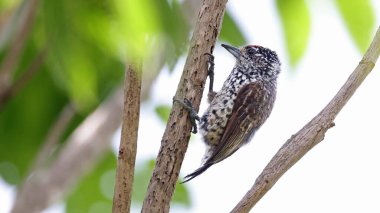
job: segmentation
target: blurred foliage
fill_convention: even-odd
[[[220,34],[220,39],[227,42],[232,45],[237,46],[242,46],[246,44],[247,43],[246,39],[235,20],[233,18],[227,10],[224,15],[224,17]]]
[[[155,163],[155,159],[151,159],[143,163],[143,165],[136,169],[135,175],[134,178],[133,189],[132,200],[137,204],[142,204],[150,179],[151,176],[153,172]],[[188,190],[184,184],[180,184],[177,182],[176,188],[174,193],[173,196],[172,203],[177,204],[178,204],[189,207],[191,204],[190,195]]]
[[[17,4],[17,1],[15,0],[2,0],[4,1],[0,1],[0,12],[2,12],[7,9],[13,7],[13,5]]]
[[[372,38],[372,34],[374,30],[375,22],[375,13],[370,0],[335,0],[336,3],[346,25],[356,45],[363,54],[368,47],[370,43]]]
[[[171,107],[167,105],[158,105],[157,107],[156,105],[155,111],[156,113],[163,122],[166,123],[169,117],[170,113]]]
[[[21,91],[7,103],[7,106],[0,111],[0,162],[7,162],[13,164],[17,170],[18,177],[11,180],[7,180],[9,183],[16,184],[26,176],[26,173],[38,150],[47,133],[59,112],[68,101],[68,97],[55,84],[51,75],[48,74],[46,65],[34,77],[32,81]],[[26,47],[20,61],[19,70],[23,70],[31,62],[37,51],[37,47],[30,41]],[[6,177],[9,170],[0,170],[1,176]]]
[[[103,212],[111,212],[114,192],[116,159],[113,152],[109,151],[101,162],[97,165],[95,169],[85,176],[80,183],[76,186],[74,191],[70,193],[67,199],[66,211],[69,213],[96,212],[102,213]],[[136,170],[134,178],[132,198],[134,205],[141,205],[143,201],[152,172],[153,172],[155,160],[151,159],[146,161],[140,166]],[[183,184],[177,184],[175,194],[174,192],[172,203],[185,206],[190,206],[191,202],[189,193]]]
[[[118,47],[119,51],[125,51],[129,55],[140,57],[147,57],[152,54],[156,54],[154,49],[150,49],[151,42],[157,39],[159,40],[170,41],[168,57],[167,63],[175,63],[179,56],[186,50],[189,34],[189,28],[184,16],[182,14],[182,9],[179,3],[174,0],[170,1],[164,0],[142,0],[138,1],[130,0],[114,0],[114,8],[116,8],[115,15],[118,19],[113,23],[111,31],[112,36],[116,38],[116,44]]]
[[[191,204],[190,194],[188,189],[186,185],[184,184],[180,184],[180,182],[177,182],[176,185],[175,192],[174,190],[173,198],[171,202],[175,204],[179,204],[188,207],[190,207],[192,203]],[[183,178],[179,178],[179,179],[183,181]]]
[[[290,65],[295,66],[302,58],[307,48],[311,27],[311,19],[307,3],[305,0],[276,0],[276,4],[280,17],[284,33],[285,41],[289,58]],[[371,41],[375,28],[375,13],[370,0],[335,0],[337,8],[342,16],[349,32],[360,52],[364,53]]]
[[[155,163],[155,159],[151,159],[142,164],[144,165],[138,167],[135,172],[133,187],[133,191],[132,200],[136,203],[140,205],[142,204],[146,193],[150,178],[151,175],[153,171]]]
[[[310,33],[311,23],[310,16],[305,0],[277,0],[276,2],[279,13],[282,23],[284,31],[285,41],[287,46],[287,50],[289,57],[291,66],[295,66],[299,62],[306,50],[308,43]]]
[[[58,154],[66,139],[85,118],[116,88],[122,84],[126,59],[135,57],[158,58],[165,60],[160,66],[166,65],[172,70],[179,59],[186,54],[191,31],[189,21],[184,15],[183,1],[175,0],[114,0],[110,1],[96,0],[79,1],[75,0],[56,1],[48,0],[39,0],[35,21],[27,38],[14,70],[12,80],[17,81],[42,50],[46,50],[47,54],[41,67],[29,80],[27,84],[0,109],[0,175],[7,183],[16,185],[26,178],[28,170],[62,109],[69,104],[75,104],[76,114],[66,129],[54,153]],[[116,158],[114,154],[109,152],[90,174],[81,180],[66,199],[68,212],[109,212],[112,205],[113,184]],[[277,6],[283,26],[285,39],[291,64],[296,65],[304,54],[307,47],[311,25],[311,20],[305,0],[276,0]],[[374,13],[369,0],[335,0],[352,37],[362,52],[369,43],[374,25]],[[22,24],[18,23],[26,9],[23,7],[28,0],[0,0],[0,65],[4,63],[5,57],[12,47],[10,44],[20,31]],[[226,10],[219,40],[238,46],[246,44],[247,40],[240,27],[229,11]],[[133,197],[134,203],[141,203],[153,168],[154,160],[142,164],[136,170]],[[172,202],[187,206],[191,203],[186,185],[177,185]],[[154,108],[158,116],[166,122],[170,112],[170,106],[160,105]],[[161,52],[154,48],[157,43],[164,47]]]
[[[82,180],[68,196],[66,204],[66,212],[71,213],[94,212],[111,212],[112,208],[113,190],[115,182],[115,175],[116,159],[114,154],[110,150],[101,162],[97,164],[96,168],[82,179]]]
[[[115,47],[111,45],[113,38],[109,33],[110,24],[108,16],[112,9],[110,5],[95,0],[85,1],[77,1],[73,0],[63,1],[46,1],[41,2],[41,13],[36,24],[41,24],[41,29],[37,28],[36,37],[37,42],[48,47],[48,57],[46,61],[50,73],[54,78],[55,82],[60,88],[66,92],[70,99],[82,113],[87,113],[99,104],[101,100],[105,98],[112,89],[121,82],[123,71],[123,64],[114,51]]]

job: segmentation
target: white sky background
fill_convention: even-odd
[[[229,212],[252,186],[256,178],[272,157],[287,139],[296,132],[321,110],[336,93],[360,61],[361,55],[354,45],[332,1],[324,0],[308,2],[312,18],[311,36],[307,52],[299,65],[293,71],[289,66],[280,21],[273,1],[245,0],[235,0],[228,3],[228,7],[248,38],[248,44],[258,44],[276,50],[282,62],[282,72],[279,79],[278,94],[274,109],[269,119],[257,133],[251,142],[224,161],[213,166],[206,172],[187,183],[193,203],[190,209],[172,206],[171,212]],[[285,174],[254,208],[254,212],[369,212],[380,212],[380,138],[379,134],[380,108],[379,94],[380,88],[380,65],[378,64],[334,121],[336,125],[327,132],[325,139],[313,149]],[[166,69],[160,75],[152,89],[152,99],[142,107],[139,135],[137,166],[144,161],[157,155],[165,125],[159,120],[154,112],[154,107],[158,104],[171,104],[181,74],[185,59],[182,58],[171,75]],[[219,90],[234,65],[234,58],[218,44],[215,50],[215,78],[214,89]],[[181,171],[182,177],[199,167],[204,151],[203,143],[198,135],[193,135]],[[0,180],[1,213],[9,211],[14,190],[6,186]],[[63,212],[63,207],[58,205],[45,212]],[[204,93],[200,114],[206,109],[206,93]],[[380,1],[373,0],[376,10],[380,14]],[[379,25],[379,15],[375,24]],[[115,144],[120,143],[117,137]]]

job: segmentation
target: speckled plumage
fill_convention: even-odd
[[[222,45],[236,57],[237,61],[231,73],[223,85],[222,89],[217,93],[210,91],[212,94],[209,95],[212,99],[209,106],[199,121],[200,131],[207,146],[202,166],[194,172],[187,176],[185,182],[188,181],[202,173],[212,165],[221,161],[228,157],[243,145],[247,143],[268,117],[272,110],[276,95],[277,77],[280,71],[280,62],[275,52],[263,47],[255,45],[246,46],[239,49],[226,45]]]

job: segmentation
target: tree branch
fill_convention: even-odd
[[[46,139],[37,156],[33,166],[32,167],[31,171],[37,171],[45,168],[48,164],[49,160],[51,160],[54,150],[59,144],[61,138],[64,132],[74,117],[76,112],[76,110],[73,105],[72,103],[68,103],[62,110],[58,116],[58,117],[50,129],[47,135]]]
[[[171,111],[165,132],[161,141],[161,145],[153,174],[151,178],[141,212],[168,212],[170,207],[170,201],[173,194],[190,136],[190,131],[191,127],[188,116],[188,112],[179,105],[174,105]],[[200,9],[196,25],[190,45],[190,49],[178,87],[175,97],[178,99],[188,98],[191,102],[198,111],[207,75],[207,58],[203,55],[206,53],[212,53],[221,28],[221,24],[227,0],[216,1],[210,0],[204,0]]]
[[[4,106],[7,101],[15,95],[22,89],[23,89],[26,84],[33,78],[40,69],[41,66],[45,58],[46,54],[46,49],[42,49],[33,60],[26,70],[22,73],[21,77],[11,84],[7,85],[4,85],[4,86],[0,92],[0,109]]]
[[[294,135],[285,143],[271,160],[256,180],[252,187],[232,211],[234,213],[247,212],[266,194],[285,172],[289,169],[298,161],[310,150],[316,145],[323,140],[326,131],[334,125],[333,121],[337,115],[374,67],[380,53],[380,28],[379,28],[370,46],[359,64],[339,91],[323,110],[299,131]]]
[[[28,1],[24,1],[21,6],[25,6],[25,11],[26,15],[20,14],[22,17],[20,28],[12,42],[8,52],[5,56],[3,61],[0,67],[0,96],[3,96],[3,93],[7,91],[12,84],[12,74],[19,59],[26,41],[31,30],[33,25],[38,3],[38,0],[32,0]]]
[[[115,187],[114,191],[113,206],[112,213],[125,213],[130,212],[132,188],[136,156],[137,142],[140,110],[141,74],[142,67],[140,62],[132,62],[126,71],[124,87],[124,104],[123,121],[117,166]]]

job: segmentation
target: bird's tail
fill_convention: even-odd
[[[209,167],[213,165],[213,163],[206,163],[199,168],[190,174],[184,177],[184,181],[182,182],[180,182],[182,183],[180,184],[185,183],[189,181],[206,171]]]

